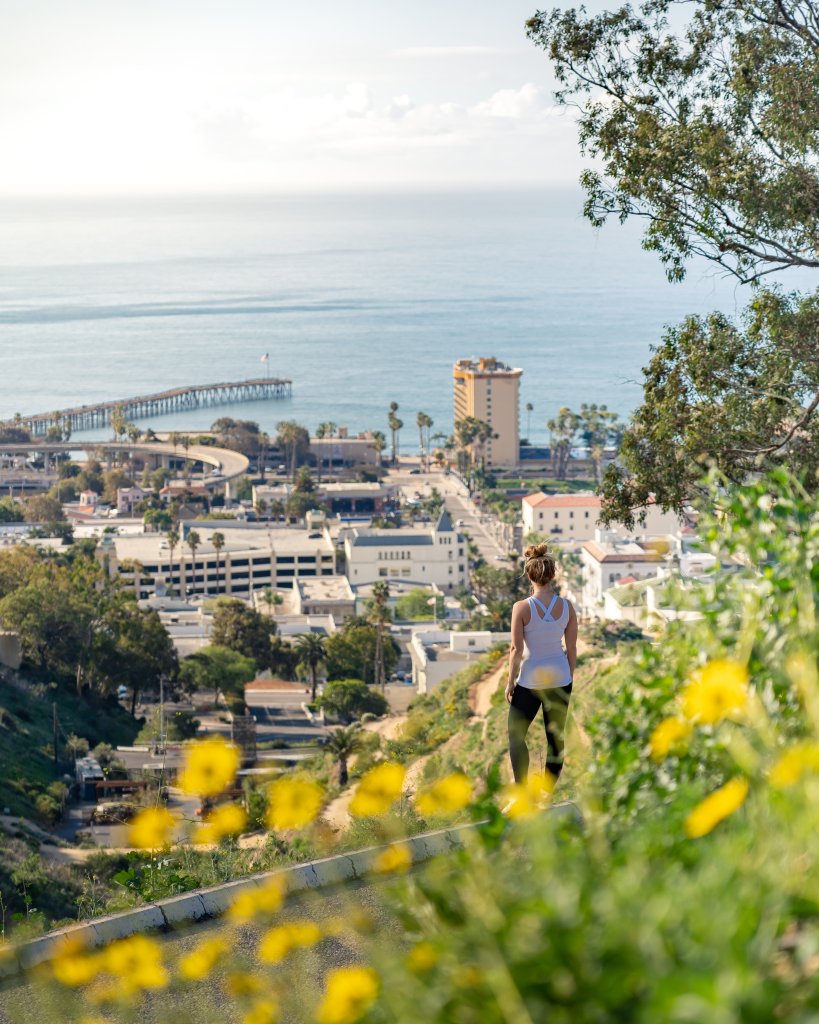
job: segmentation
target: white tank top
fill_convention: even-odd
[[[569,602],[563,597],[563,607],[560,615],[556,620],[550,616],[557,599],[555,594],[547,608],[534,595],[528,599],[530,610],[530,622],[524,625],[524,651],[519,675],[516,684],[531,689],[544,689],[565,686],[572,682],[568,659],[562,642],[569,617]]]

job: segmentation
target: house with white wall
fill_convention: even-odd
[[[415,631],[408,646],[412,663],[412,682],[419,694],[429,693],[445,680],[488,651],[497,644],[508,643],[511,639],[511,632],[471,631],[454,631],[435,629],[420,629]]]
[[[522,500],[522,519],[524,526],[524,536],[529,533],[543,534],[557,542],[571,541],[582,542],[593,539],[596,531],[600,526],[601,497],[583,492],[549,494],[538,492],[525,496]],[[641,537],[663,536],[674,533],[680,528],[681,522],[674,512],[663,512],[658,505],[652,503],[647,506],[645,524],[636,523],[634,529],[630,531],[615,523],[607,530],[622,537],[628,536]]]
[[[464,536],[455,530],[448,512],[443,510],[436,525],[426,528],[378,529],[374,528],[353,528],[346,533],[344,544],[348,579],[353,589],[379,581],[401,581],[419,585],[434,584],[443,592],[449,593],[466,584],[468,576],[468,562],[467,545]]]

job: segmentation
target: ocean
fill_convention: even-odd
[[[734,314],[750,293],[706,264],[694,265],[683,285],[667,283],[657,257],[641,249],[639,224],[594,229],[583,219],[581,191],[513,191],[251,197],[0,201],[0,418],[131,396],[179,386],[271,375],[293,379],[292,399],[203,409],[138,423],[160,429],[204,430],[220,415],[257,420],[269,433],[285,418],[313,427],[330,420],[351,430],[386,429],[387,407],[398,401],[402,451],[417,450],[416,413],[422,409],[434,419],[433,432],[452,430],[452,365],[456,358],[490,356],[522,368],[521,431],[535,443],[547,440],[546,422],[561,405],[601,402],[625,416],[639,404],[641,370],[667,324],[717,308]],[[527,423],[526,402],[534,407]]]

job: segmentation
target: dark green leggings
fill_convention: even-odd
[[[556,780],[560,775],[563,765],[565,728],[572,686],[571,682],[567,686],[536,690],[518,685],[514,689],[508,716],[509,751],[514,777],[517,783],[525,782],[528,775],[529,755],[526,738],[529,727],[542,706],[548,749],[546,768]]]

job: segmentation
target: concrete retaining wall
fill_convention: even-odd
[[[13,975],[55,958],[66,939],[78,940],[87,947],[101,946],[139,932],[161,930],[214,918],[224,914],[239,894],[257,889],[274,877],[284,878],[286,893],[304,892],[361,879],[373,874],[375,859],[392,843],[283,868],[147,904],[121,913],[100,917],[55,931],[13,947],[5,957],[0,957],[0,976]],[[477,826],[470,824],[429,832],[398,841],[409,845],[413,864],[419,864],[437,855],[451,851],[463,845],[464,835]],[[580,814],[573,803],[556,804],[550,812],[578,818]]]

